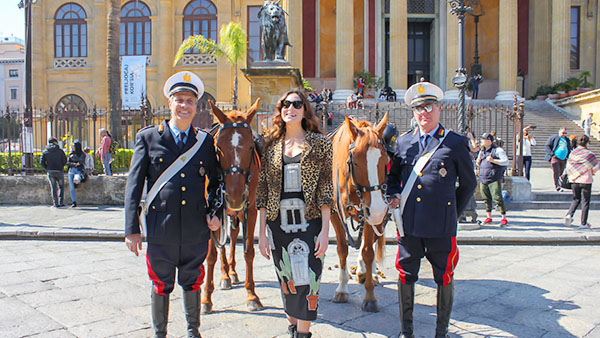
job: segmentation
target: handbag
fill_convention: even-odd
[[[572,189],[572,187],[571,183],[568,178],[566,171],[564,171],[559,177],[559,178],[558,182],[560,187],[564,189]]]

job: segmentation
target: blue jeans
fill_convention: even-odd
[[[103,167],[105,176],[106,175],[111,177],[112,173],[110,169],[111,154],[110,153],[106,153],[104,156],[104,160],[102,162]]]
[[[74,176],[77,174],[81,175],[81,171],[79,169],[75,168],[70,168],[68,172],[69,188],[70,195],[72,202],[76,202],[75,187],[75,185],[73,181],[74,180]]]

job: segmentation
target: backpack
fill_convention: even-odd
[[[119,142],[116,140],[111,139],[111,143],[109,147],[109,153],[112,155],[116,155],[117,151],[119,147]]]

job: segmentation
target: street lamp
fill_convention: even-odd
[[[23,151],[25,158],[25,168],[27,173],[31,173],[33,166],[33,132],[32,128],[33,124],[32,103],[32,79],[31,56],[31,6],[39,1],[37,0],[21,0],[18,5],[21,9],[25,8],[25,105],[23,139],[30,141],[22,143],[29,146],[24,147]]]
[[[482,67],[479,61],[480,57],[479,56],[479,51],[478,36],[479,38],[478,29],[478,24],[480,20],[480,17],[484,15],[485,13],[481,4],[480,0],[473,0],[473,11],[469,14],[474,17],[475,29],[475,40],[474,61],[471,65],[471,75],[482,74]]]
[[[469,0],[448,0],[451,10],[449,11],[453,14],[458,16],[458,67],[456,71],[457,74],[453,77],[452,82],[459,90],[459,103],[458,107],[459,113],[458,130],[463,136],[466,132],[465,111],[465,100],[467,81],[468,79],[464,65],[465,51],[465,46],[464,42],[465,36],[465,15],[474,10],[471,6],[473,1]]]

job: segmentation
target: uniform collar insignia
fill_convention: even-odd
[[[438,131],[438,135],[440,136],[444,136],[445,131],[441,126]]]
[[[164,125],[162,124],[160,124],[158,128],[159,133],[165,132],[164,131]]]

